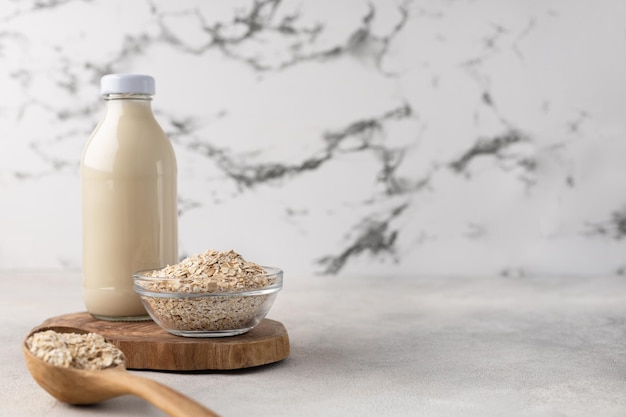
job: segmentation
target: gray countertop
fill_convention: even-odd
[[[236,416],[584,416],[626,416],[626,277],[562,277],[528,278],[481,277],[291,277],[287,271],[285,285],[268,317],[282,322],[290,334],[291,356],[279,363],[248,370],[201,373],[135,372],[183,392],[225,417]],[[76,271],[58,272],[1,272],[5,288],[0,294],[1,323],[0,366],[2,370],[0,393],[0,416],[164,415],[158,410],[136,397],[119,397],[96,406],[74,407],[57,402],[36,384],[26,369],[19,346],[29,330],[51,316],[84,310],[80,293],[80,273]]]

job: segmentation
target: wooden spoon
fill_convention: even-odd
[[[132,394],[144,399],[171,416],[176,417],[219,417],[218,415],[184,395],[155,381],[134,375],[127,371],[124,364],[102,370],[93,371],[62,367],[53,365],[35,356],[29,349],[26,343],[29,336],[24,340],[23,351],[28,369],[38,384],[54,397],[60,401],[72,404],[92,404],[123,395]],[[87,333],[83,330],[64,327],[51,327],[33,331],[53,330],[61,332]]]

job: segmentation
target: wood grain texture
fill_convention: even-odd
[[[128,369],[141,369],[169,371],[187,371],[232,370],[253,367],[281,361],[289,356],[290,346],[288,334],[282,323],[266,318],[257,326],[248,332],[238,336],[215,338],[189,338],[172,335],[151,321],[133,322],[114,322],[98,320],[86,312],[78,312],[50,318],[34,329],[39,329],[51,327],[70,327],[100,334],[124,352]]]

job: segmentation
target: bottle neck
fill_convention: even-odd
[[[104,94],[104,101],[121,100],[144,100],[151,101],[153,96],[147,94],[129,93],[113,93],[109,94]]]
[[[143,114],[148,115],[152,115],[152,110],[151,106],[152,96],[144,94],[137,94],[129,93],[119,94],[107,94],[103,96],[106,104],[106,111],[108,116],[112,113],[136,114],[139,115]]]

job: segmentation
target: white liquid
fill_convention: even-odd
[[[147,313],[133,289],[133,272],[146,269],[154,269],[178,262],[177,235],[177,205],[176,160],[171,144],[154,118],[149,100],[141,99],[108,100],[105,117],[95,129],[84,150],[81,163],[83,219],[83,298],[88,311],[99,318],[115,320],[130,320],[145,317]]]

